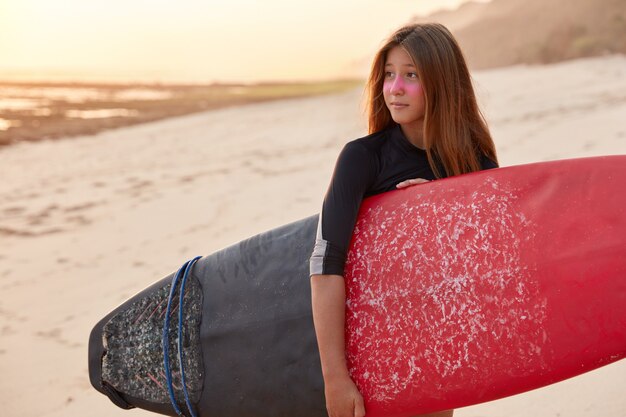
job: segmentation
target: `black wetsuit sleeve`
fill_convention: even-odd
[[[343,276],[346,257],[359,209],[364,196],[376,177],[377,168],[375,154],[359,143],[350,142],[344,146],[337,159],[332,178],[323,202],[322,209],[320,213],[314,250],[310,258],[310,275],[319,274],[330,274]]]

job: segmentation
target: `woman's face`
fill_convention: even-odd
[[[383,93],[384,99],[394,121],[402,125],[415,123],[420,124],[423,122],[425,107],[424,93],[414,65],[412,60],[406,51],[399,46],[395,46],[388,52],[385,64],[385,74],[383,86]]]

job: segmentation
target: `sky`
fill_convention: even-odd
[[[392,31],[417,15],[425,15],[442,8],[455,8],[466,0],[312,0],[35,0],[0,0],[0,79],[59,79],[161,82],[239,82],[324,80],[339,78],[364,77],[375,51]]]

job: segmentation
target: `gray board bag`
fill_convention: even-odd
[[[236,417],[327,416],[324,395],[324,387],[312,317],[308,261],[315,241],[318,214],[309,217],[257,235],[198,260],[190,270],[183,294],[183,310],[179,311],[180,285],[176,285],[170,300],[172,282],[177,274],[172,273],[139,293],[114,310],[96,324],[91,333],[89,343],[89,373],[91,384],[122,408],[140,408],[167,415],[177,415],[169,394],[164,359],[163,338],[166,333],[173,397],[182,415]],[[180,362],[184,371],[185,385],[192,411],[188,409],[183,390]],[[182,314],[181,356],[178,341],[178,314]],[[170,316],[169,329],[164,330],[165,319]],[[167,302],[171,300],[171,313],[167,314]]]

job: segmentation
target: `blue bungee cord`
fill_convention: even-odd
[[[177,284],[182,274],[182,279],[180,295],[179,312],[178,335],[179,364],[181,371],[181,383],[187,407],[192,417],[196,417],[189,400],[188,394],[185,382],[183,361],[182,344],[182,306],[184,289],[184,285],[191,267],[201,256],[198,256],[193,259],[184,263],[177,272],[172,282],[165,315],[163,330],[162,343],[164,359],[164,363],[166,382],[171,403],[175,411],[178,416],[185,416],[177,405],[174,393],[169,357],[169,347],[168,338],[170,322],[170,314]]]
[[[171,304],[174,297],[176,286],[180,277],[185,270],[190,261],[186,261],[176,274],[172,282],[165,315],[163,330],[162,343],[164,358],[164,367],[166,378],[166,382],[171,403],[177,415],[183,415],[176,402],[174,395],[169,358],[169,347],[168,338],[170,319]]]
[[[185,271],[181,282],[181,286],[179,294],[178,339],[178,349],[179,353],[178,357],[181,374],[181,383],[186,404],[189,411],[192,417],[196,417],[191,404],[187,390],[184,370],[183,355],[183,337],[182,333],[183,327],[183,304],[185,284],[190,271],[197,260],[202,256],[198,256],[190,261]]]

